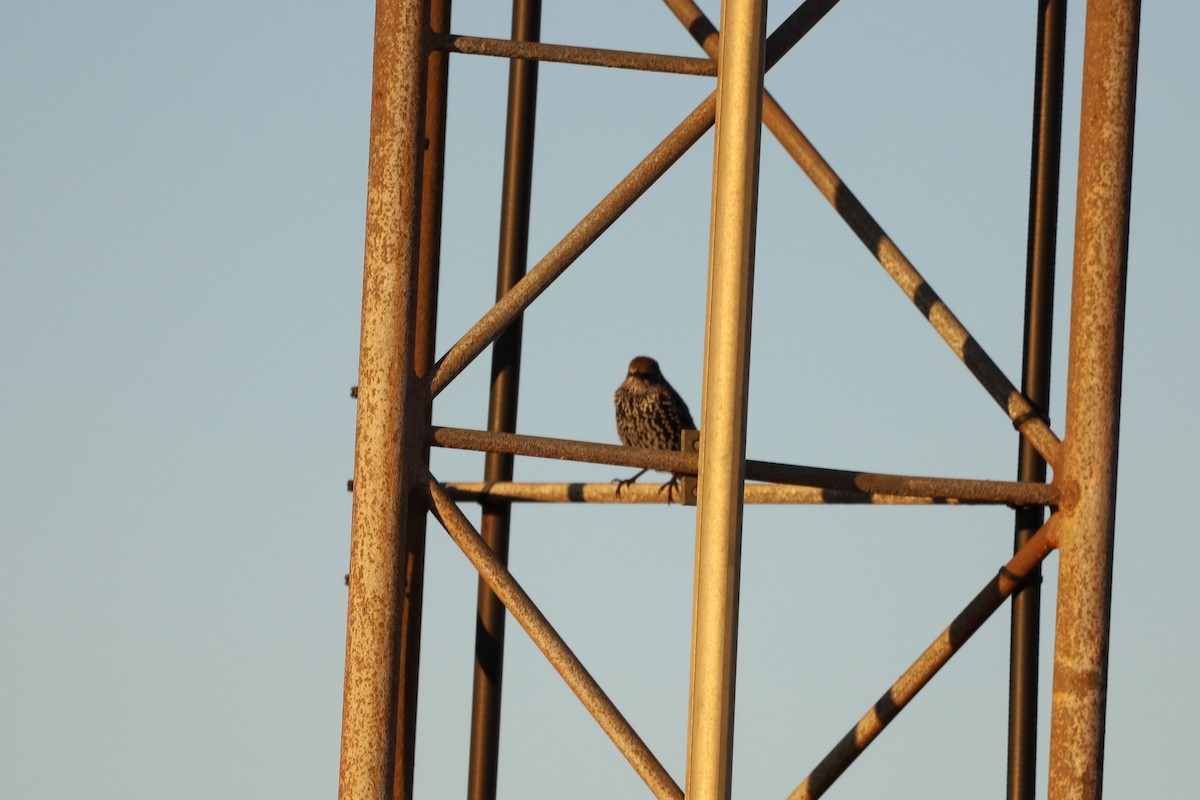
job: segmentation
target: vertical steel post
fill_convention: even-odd
[[[754,252],[765,45],[765,2],[761,0],[723,0],[718,76],[714,173],[702,407],[688,739],[685,792],[693,800],[721,800],[730,796],[731,782],[738,603]]]
[[[1089,0],[1086,19],[1066,418],[1062,482],[1067,494],[1061,509],[1059,587],[1052,702],[1049,796],[1052,800],[1090,800],[1101,797],[1104,740],[1124,317],[1140,1],[1136,0]]]
[[[1061,143],[1062,102],[1067,0],[1040,0],[1037,31],[1030,203],[1027,257],[1022,393],[1043,413],[1049,406],[1056,239]],[[1013,595],[1011,620],[1008,764],[1007,800],[1033,800],[1035,794],[1037,739],[1038,673],[1041,564],[1028,576],[1026,584]],[[1017,480],[1043,483],[1047,476],[1047,463],[1026,438],[1020,436]],[[1017,552],[1043,525],[1044,510],[1040,506],[1017,508],[1013,552]]]
[[[428,374],[435,360],[436,319],[439,277],[449,53],[431,50],[428,57],[427,90],[425,117],[425,147],[423,156],[416,311],[413,354],[415,375],[420,378]],[[397,714],[396,750],[392,797],[411,799],[413,792],[422,617],[427,510],[422,503],[409,503],[407,518],[407,557],[405,587],[401,609],[399,684]],[[429,26],[433,32],[449,32],[451,0],[429,0]],[[423,446],[422,462],[428,463],[428,446]]]
[[[342,800],[375,800],[392,796],[397,728],[400,610],[404,592],[410,486],[414,474],[413,417],[420,391],[412,372],[416,304],[419,207],[421,180],[426,54],[426,0],[378,0],[376,15],[360,353],[339,796]]]
[[[496,298],[501,299],[526,273],[538,66],[536,61],[514,59],[510,65]],[[499,747],[506,609],[481,576],[478,583],[476,637],[467,797],[471,800],[492,800],[496,797]],[[488,419],[488,431],[516,432],[522,328],[519,316],[493,344]],[[511,502],[483,503],[481,536],[503,564],[508,562]],[[541,0],[513,0],[512,39],[518,41],[540,41]],[[512,481],[514,457],[506,454],[486,454],[484,482]]]

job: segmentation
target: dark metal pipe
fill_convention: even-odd
[[[529,216],[534,148],[538,61],[514,59],[510,64],[496,296],[500,301],[525,274],[528,251]],[[497,789],[504,648],[505,607],[481,576],[478,583],[476,637],[467,797],[471,800],[495,800]],[[520,315],[499,336],[493,345],[488,420],[489,432],[515,432],[517,416],[522,330]],[[512,503],[491,501],[482,505],[481,536],[502,564],[507,565]],[[540,36],[541,0],[513,0],[512,37],[516,42],[536,42]],[[510,454],[488,452],[485,462],[484,482],[512,481],[514,457]]]
[[[1067,0],[1040,0],[1037,33],[1030,202],[1028,234],[1022,393],[1045,415],[1050,403],[1051,357],[1057,216],[1059,192],[1063,81]],[[1007,798],[1011,800],[1031,800],[1035,797],[1041,564],[1032,570],[1029,581],[1013,597],[1011,613]],[[1018,481],[1045,482],[1048,465],[1029,440],[1019,439]],[[1014,552],[1019,551],[1043,524],[1044,510],[1040,507],[1021,507],[1016,510]]]

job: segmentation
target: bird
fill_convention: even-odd
[[[657,360],[646,356],[637,356],[630,362],[626,378],[615,392],[614,399],[617,433],[623,445],[630,447],[671,450],[679,451],[682,431],[696,428],[685,401],[663,376]],[[625,480],[616,479],[618,493],[646,472],[648,468]],[[679,476],[673,475],[671,479],[661,488],[674,487]]]

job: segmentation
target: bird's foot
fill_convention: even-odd
[[[617,496],[620,496],[621,491],[626,487],[636,482],[639,477],[649,470],[643,469],[630,478],[628,479],[620,479],[616,478],[612,479],[612,482],[617,484],[616,491]]]
[[[614,478],[611,482],[616,484],[615,491],[617,496],[619,496],[624,488],[636,482],[636,476],[635,478],[625,479]]]
[[[672,503],[674,490],[679,487],[679,481],[678,477],[673,475],[671,479],[660,486],[659,493],[660,495],[665,489],[667,492],[667,506]]]

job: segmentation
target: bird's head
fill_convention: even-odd
[[[628,370],[627,379],[630,379],[643,382],[657,382],[663,380],[658,363],[652,358],[645,356],[637,356],[630,362]]]

